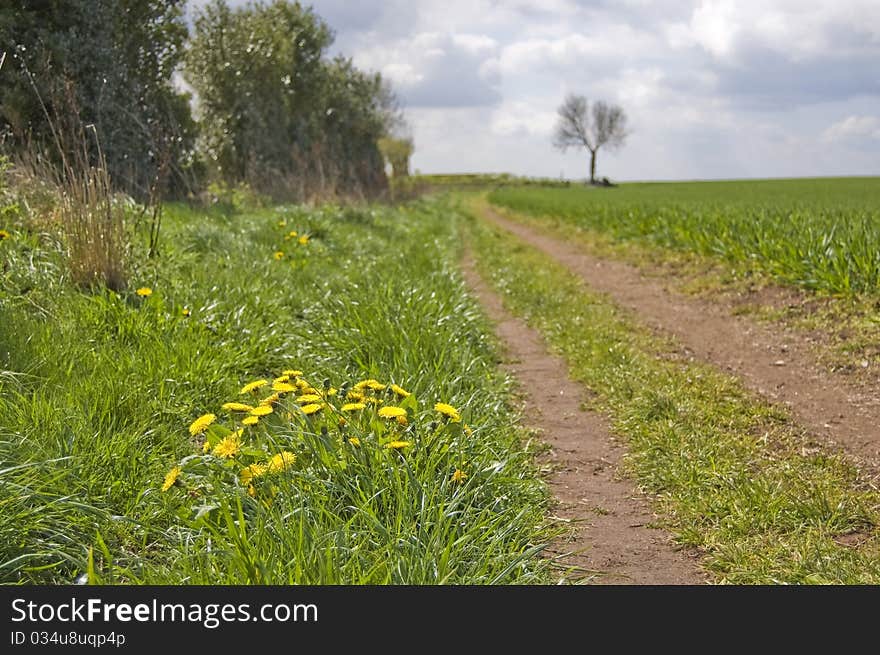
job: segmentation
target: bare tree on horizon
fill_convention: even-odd
[[[585,147],[590,153],[590,184],[596,184],[595,173],[597,152],[602,145],[612,150],[623,145],[627,135],[626,126],[626,114],[620,105],[610,105],[602,101],[593,102],[591,113],[586,97],[570,93],[557,110],[559,118],[554,133],[554,146],[564,152],[570,147]]]

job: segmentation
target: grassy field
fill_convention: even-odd
[[[71,281],[63,246],[50,225],[25,221],[17,209],[4,212],[0,248],[0,583],[61,583],[256,584],[407,583],[529,584],[554,579],[541,549],[550,539],[547,491],[532,457],[535,452],[512,407],[510,381],[497,370],[500,350],[458,271],[464,242],[470,242],[482,273],[503,295],[510,309],[530,321],[566,359],[573,376],[591,389],[627,447],[626,470],[654,499],[661,521],[681,542],[701,549],[704,565],[723,583],[880,583],[879,494],[847,460],[810,441],[778,411],[747,396],[736,380],[676,356],[673,347],[638,327],[558,265],[522,243],[473,219],[450,199],[430,198],[398,207],[283,207],[239,212],[168,207],[160,257],[148,258],[142,234],[127,259],[127,291],[83,291]],[[514,201],[560,199],[571,204],[573,226],[586,202],[606,202],[606,219],[640,194],[660,193],[647,186],[604,191],[513,189],[494,192],[494,201],[537,212]],[[828,202],[828,212],[867,217],[875,216],[867,201]],[[656,243],[650,235],[608,225],[625,239]],[[706,189],[693,188],[692,209],[706,206]],[[737,196],[717,195],[718,212],[728,211]],[[540,403],[541,389],[527,389],[530,403]]]
[[[481,272],[503,296],[508,307],[538,329],[567,361],[572,375],[595,393],[597,407],[608,414],[627,447],[626,468],[642,488],[656,497],[663,524],[685,544],[696,546],[704,553],[704,565],[726,583],[880,583],[880,542],[875,527],[880,521],[880,494],[851,464],[810,441],[777,410],[752,399],[735,379],[676,354],[675,348],[634,323],[558,263],[510,235],[475,221],[470,233]]]
[[[50,233],[7,219],[0,252],[4,264],[0,302],[0,581],[8,583],[69,583],[84,575],[93,583],[522,583],[544,580],[545,561],[536,556],[547,535],[543,532],[545,494],[509,408],[507,382],[496,373],[497,356],[489,330],[464,291],[458,271],[457,214],[442,202],[428,201],[397,211],[389,209],[283,208],[233,215],[171,207],[165,220],[162,257],[151,260],[136,250],[129,259],[129,289],[121,293],[80,291],[68,279],[60,242]]]
[[[606,235],[615,241],[706,256],[732,267],[739,276],[757,275],[811,290],[843,297],[880,296],[880,177],[751,181],[625,184],[615,189],[570,188],[556,189],[518,187],[495,189],[488,198],[494,204],[531,215],[552,217],[581,230]]]

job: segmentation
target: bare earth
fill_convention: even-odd
[[[512,233],[552,257],[583,278],[592,290],[607,294],[616,304],[633,312],[637,319],[656,330],[672,335],[691,358],[702,360],[739,377],[748,388],[771,401],[788,407],[797,423],[811,432],[837,445],[875,470],[880,460],[880,390],[868,386],[858,387],[841,375],[820,368],[808,340],[792,332],[778,331],[731,313],[732,307],[723,301],[713,302],[692,298],[670,291],[658,281],[645,276],[636,267],[622,262],[595,257],[578,248],[506,218],[489,208],[483,215],[490,222]]]
[[[489,288],[476,272],[469,256],[463,266],[465,279],[496,326],[496,332],[506,347],[509,360],[505,367],[518,381],[523,389],[542,388],[541,408],[533,401],[526,412],[528,427],[539,430],[542,439],[552,447],[545,461],[552,470],[548,483],[558,502],[554,516],[567,522],[572,529],[569,537],[554,544],[550,554],[560,556],[561,565],[572,568],[573,577],[594,575],[594,582],[612,584],[701,584],[707,579],[698,566],[696,553],[675,547],[666,532],[648,527],[655,519],[647,500],[629,481],[618,479],[615,472],[623,450],[613,440],[605,420],[595,413],[582,410],[585,390],[569,379],[565,362],[550,354],[541,336],[504,310],[500,297]],[[555,394],[545,394],[547,388],[555,389]]]

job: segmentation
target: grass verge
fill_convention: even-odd
[[[51,236],[11,225],[0,249],[4,263],[0,299],[0,578],[5,583],[69,583],[83,575],[93,583],[347,583],[524,583],[544,580],[542,559],[544,491],[509,412],[507,383],[497,372],[494,345],[456,270],[459,250],[454,211],[434,200],[400,209],[283,208],[233,216],[168,207],[161,260],[133,255],[130,291],[85,293],[66,276],[60,244]],[[289,393],[235,443],[216,449],[241,423],[220,409],[223,402],[253,399],[239,393],[243,384],[256,379],[281,377],[285,368],[302,370],[292,381],[311,380],[320,396],[325,378],[341,394],[365,377],[398,384],[413,395],[406,399],[408,425],[391,424],[370,406],[344,426],[331,413],[342,409],[335,398],[314,417]],[[252,463],[270,471],[260,485],[248,485],[240,473]],[[456,407],[462,416],[460,425],[434,411],[438,400]],[[211,425],[186,429],[206,413],[221,416]],[[181,473],[162,491],[164,478],[176,464]],[[396,404],[392,395],[375,397],[380,406]]]

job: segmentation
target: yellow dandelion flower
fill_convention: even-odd
[[[286,393],[295,392],[297,389],[297,387],[288,383],[284,382],[275,382],[272,387],[273,390],[279,393]]]
[[[261,406],[271,405],[277,402],[280,398],[280,394],[276,392],[262,399],[259,403],[260,407]]]
[[[273,256],[275,260],[280,260],[284,258],[284,252],[280,251],[276,251]]]
[[[348,443],[349,443],[354,446],[360,446],[361,443],[359,438],[357,437],[353,437],[348,439]]]
[[[252,406],[247,404],[236,402],[226,402],[221,407],[223,410],[235,412],[250,412],[253,408]]]
[[[337,395],[338,391],[339,390],[333,387],[329,387],[331,388],[323,390],[320,391],[321,395],[325,396],[326,397],[332,397]]]
[[[312,404],[308,404],[301,407],[302,412],[307,415],[311,415],[316,413],[322,410],[324,406],[321,404],[314,403]]]
[[[206,439],[202,446],[202,449],[203,453],[207,453],[211,450],[211,446],[210,442]]]
[[[263,475],[267,472],[267,466],[262,464],[252,464],[243,468],[240,473],[240,479],[243,485],[248,485],[254,479]]]
[[[383,400],[381,398],[371,397],[373,396],[364,398],[364,402],[367,403],[375,405],[382,404]]]
[[[362,410],[366,407],[365,403],[347,403],[342,405],[341,411],[346,412],[351,412],[355,411]]]
[[[378,381],[371,378],[369,379],[362,380],[355,384],[353,388],[356,390],[361,391],[368,388],[376,390],[381,390],[386,387]]]
[[[354,401],[359,402],[363,401],[365,396],[362,392],[351,390],[346,395],[346,399]]]
[[[469,437],[473,435],[473,431],[471,427],[467,424],[463,424],[463,432]]]
[[[178,466],[174,466],[166,475],[163,482],[161,489],[162,493],[168,491],[171,487],[175,485],[181,472],[181,468]]]
[[[149,297],[153,292],[151,288],[147,287],[141,287],[136,290],[136,294],[141,297]]]
[[[412,394],[396,384],[390,385],[393,392],[400,397],[403,398],[409,397]]]
[[[307,385],[298,389],[302,395],[319,395],[319,390],[311,386]]]
[[[10,233],[6,230],[4,229],[0,229],[0,241],[6,240],[7,239],[11,237]]]
[[[286,227],[287,224],[285,220],[280,220],[282,221],[278,221],[277,226],[281,228]]]
[[[247,426],[256,425],[259,421],[259,416],[249,416],[242,419],[242,424]]]
[[[303,235],[299,237],[298,242],[298,243],[302,245],[306,245],[309,241],[311,236],[307,235]]]
[[[408,425],[407,417],[403,416],[397,416],[395,419],[398,424],[402,426],[404,426]]]
[[[182,316],[187,317],[191,316],[191,310],[188,308],[184,307],[181,311]]]
[[[387,449],[392,449],[399,450],[411,446],[411,442],[407,441],[400,441],[396,440],[387,443],[383,446]]]
[[[292,466],[296,460],[296,456],[292,453],[287,450],[273,456],[268,463],[268,473],[278,473],[283,471]]]
[[[450,405],[445,403],[439,402],[435,404],[434,409],[438,412],[450,419],[454,422],[460,421],[460,415],[457,409]]]
[[[208,413],[201,416],[194,421],[189,427],[189,431],[192,436],[200,434],[206,430],[216,419],[216,415],[212,413]]]
[[[468,476],[468,474],[458,469],[452,474],[451,479],[453,482],[461,484]]]
[[[341,429],[343,427],[347,424],[347,420],[344,418],[340,417],[338,421],[338,425]]]
[[[320,396],[316,394],[306,394],[299,396],[296,400],[296,402],[301,404],[304,403],[312,403],[317,402],[321,400]]]
[[[290,377],[290,375],[285,373],[273,379],[273,384],[290,382],[289,381]]]
[[[245,394],[250,393],[263,387],[268,385],[268,380],[262,379],[257,380],[247,384],[240,390],[240,394]]]
[[[289,369],[282,371],[282,374],[291,377],[295,377],[293,378],[299,377],[303,375],[303,372],[299,370]]]
[[[394,406],[386,406],[378,409],[378,415],[384,418],[388,418],[407,417],[407,410],[403,408]]]
[[[295,381],[295,385],[300,389],[306,388],[310,388],[310,384],[304,379],[303,378],[299,378]]]
[[[233,433],[222,439],[213,449],[212,454],[217,457],[228,458],[235,456],[238,452],[240,447],[240,441],[237,434]]]
[[[273,408],[268,405],[261,405],[254,408],[249,412],[251,415],[256,417],[263,416],[273,413]]]

